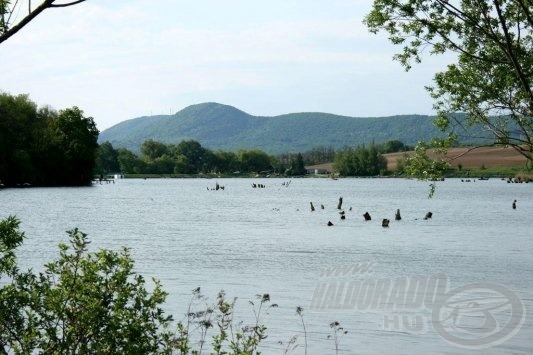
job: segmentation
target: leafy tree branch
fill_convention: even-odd
[[[387,32],[391,43],[402,46],[401,51],[394,56],[408,71],[414,63],[420,63],[426,47],[431,48],[430,54],[456,53],[456,61],[449,64],[445,70],[434,75],[434,85],[426,88],[435,102],[434,107],[437,112],[436,126],[450,133],[447,146],[452,145],[456,136],[453,115],[457,113],[466,113],[467,123],[461,127],[467,130],[474,125],[482,126],[491,136],[486,145],[497,145],[510,146],[527,159],[529,166],[533,161],[533,2],[525,0],[374,0],[371,12],[365,17],[365,23],[372,33]],[[424,146],[420,146],[415,157],[409,162],[413,164],[412,174],[425,180],[428,171],[433,171],[432,161],[422,154]],[[447,148],[441,144],[439,148]]]

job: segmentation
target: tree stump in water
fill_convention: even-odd
[[[337,209],[340,209],[338,210],[342,209],[343,198],[341,197],[340,196],[338,204]]]
[[[398,208],[395,215],[395,220],[397,221],[401,220],[401,216],[400,211]]]

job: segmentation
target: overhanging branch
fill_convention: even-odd
[[[19,22],[8,30],[4,32],[0,35],[0,44],[8,39],[15,34],[45,10],[48,8],[59,7],[66,7],[75,5],[83,2],[87,0],[81,0],[73,1],[68,3],[60,4],[54,4],[54,0],[44,0],[42,4],[37,7]]]
[[[69,3],[61,4],[53,4],[48,7],[52,8],[56,8],[72,6],[86,1],[87,0],[78,0]]]

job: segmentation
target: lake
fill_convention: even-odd
[[[229,298],[238,297],[238,315],[247,322],[253,314],[248,302],[257,294],[267,293],[279,307],[270,310],[263,320],[269,336],[260,347],[265,354],[281,354],[292,335],[299,335],[298,348],[292,353],[303,354],[304,335],[299,317],[294,313],[297,306],[303,306],[310,354],[334,353],[335,342],[327,337],[334,334],[328,324],[337,320],[347,332],[339,342],[341,353],[533,353],[533,235],[532,230],[533,184],[509,184],[499,179],[465,182],[455,178],[438,183],[435,197],[428,199],[428,183],[403,179],[308,179],[286,179],[177,179],[119,180],[115,183],[81,188],[0,189],[0,216],[17,215],[27,238],[19,253],[21,265],[42,270],[42,264],[58,256],[57,243],[67,241],[66,230],[76,227],[89,234],[92,249],[130,247],[139,274],[158,278],[169,293],[166,309],[179,319],[186,311],[192,289],[200,286],[204,295],[214,301],[219,290],[224,289]],[[368,296],[371,305],[364,306],[364,296],[344,293],[333,301],[335,287],[386,282],[424,280],[439,273],[445,275],[451,290],[463,286],[463,297],[474,293],[474,283],[486,293],[499,292],[509,299],[516,295],[522,308],[492,309],[500,328],[506,328],[505,317],[515,327],[506,335],[496,331],[477,346],[468,346],[472,334],[456,338],[449,332],[436,329],[429,310],[420,306],[382,310],[382,300]],[[491,303],[495,298],[485,296],[461,308],[487,328],[488,312],[472,312],[476,305]],[[336,206],[341,195],[346,218],[342,221]],[[424,295],[424,290],[413,292],[407,286],[398,293]],[[328,273],[326,268],[345,267],[344,272]],[[401,209],[402,221],[393,220],[396,209]],[[391,220],[389,229],[381,227],[383,217]],[[209,191],[217,183],[224,185],[225,190]],[[373,220],[366,223],[362,216],[368,210]],[[264,184],[266,188],[252,188],[251,183]],[[432,219],[424,220],[427,211],[434,213]],[[335,307],[343,302],[354,307]],[[517,210],[510,208],[516,198]],[[355,270],[368,265],[368,270]],[[311,212],[310,201],[316,210]]]

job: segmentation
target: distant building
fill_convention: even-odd
[[[323,164],[308,166],[305,167],[307,174],[312,174],[316,175],[323,174],[332,174],[334,170],[333,169],[333,164],[331,163],[325,163]]]

